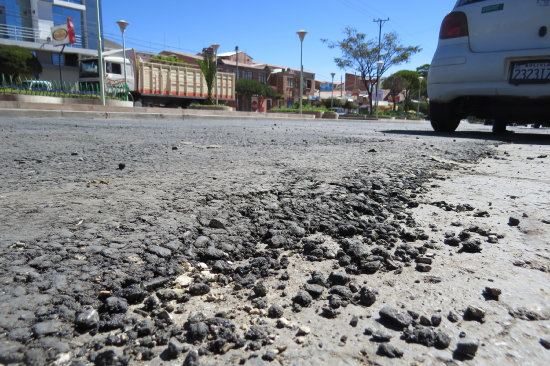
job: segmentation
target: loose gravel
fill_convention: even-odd
[[[430,196],[458,171],[471,172],[479,161],[498,161],[503,155],[496,147],[504,141],[482,132],[449,137],[432,135],[425,124],[390,124],[267,122],[145,121],[0,120],[1,140],[0,223],[0,363],[29,365],[238,364],[354,365],[423,362],[454,364],[478,359],[494,326],[504,332],[518,322],[541,325],[513,328],[531,335],[537,351],[526,364],[550,359],[547,348],[548,307],[515,306],[500,314],[511,291],[486,283],[477,292],[478,299],[465,306],[459,292],[467,293],[469,277],[463,269],[456,274],[449,257],[477,258],[494,249],[524,225],[524,217],[493,226],[486,224],[496,217],[488,205]],[[540,259],[519,262],[510,268],[536,271],[535,287],[548,291],[548,249],[547,243],[536,250]],[[448,287],[456,275],[465,279],[454,293]],[[547,291],[539,296],[541,303],[548,299]],[[498,341],[512,341],[502,332]],[[541,153],[535,162],[548,163]],[[514,360],[526,360],[520,351]]]

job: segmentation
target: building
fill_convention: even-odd
[[[273,88],[276,93],[280,95],[281,99],[273,99],[269,98],[263,101],[262,105],[258,105],[258,99],[254,97],[249,98],[237,95],[237,105],[239,110],[252,111],[256,110],[263,111],[269,110],[273,107],[283,106],[290,107],[299,101],[299,90],[300,70],[274,65],[263,63],[254,62],[253,58],[243,52],[236,51],[218,54],[218,64],[223,72],[237,73],[237,67],[238,69],[237,79],[250,79],[269,86]],[[303,95],[303,99],[311,99],[315,91],[315,74],[304,70]]]
[[[331,81],[327,81],[315,80],[315,90],[316,88],[315,100],[320,101],[332,98],[336,99],[340,99],[344,104],[348,100],[345,91],[344,93],[344,88],[345,84],[342,82],[336,82],[332,83]]]
[[[268,64],[258,63],[254,62],[250,56],[243,52],[229,52],[218,54],[218,64],[220,71],[236,74],[236,80],[243,79],[253,80],[267,85],[270,78],[270,70]],[[278,106],[279,100],[268,99],[261,102],[261,105],[257,104],[260,102],[257,97],[240,95],[237,93],[235,103],[227,103],[239,110],[246,111],[259,111],[263,112],[270,109],[275,106]]]
[[[284,106],[288,107],[292,107],[295,103],[299,102],[300,96],[300,70],[275,66],[271,66],[271,76],[270,85],[274,86],[277,93],[282,94]],[[307,103],[303,103],[303,105],[310,104],[315,97],[315,73],[303,70],[303,99],[308,101]]]
[[[255,62],[252,57],[244,52],[236,51],[221,53],[217,54],[218,62],[218,71],[232,73],[236,74],[237,79],[247,79],[271,86],[276,93],[280,95],[282,99],[267,99],[263,101],[261,105],[258,105],[258,98],[237,95],[237,102],[227,102],[228,105],[235,107],[239,110],[250,111],[265,111],[278,106],[290,106],[299,101],[299,88],[300,70],[294,69],[263,63]],[[203,59],[202,53],[196,55],[185,53],[170,51],[162,51],[160,54],[167,56],[174,56],[183,61],[191,67],[198,67],[198,61]],[[304,70],[304,88],[303,95],[304,99],[312,100],[315,95],[315,74]]]
[[[47,80],[62,80],[66,82],[73,82],[78,80],[78,66],[80,58],[86,56],[97,56],[97,3],[99,3],[101,13],[101,1],[93,0],[0,0],[0,44],[13,45],[19,46],[30,50],[36,55],[42,66],[43,72],[36,77]],[[61,54],[62,46],[56,46],[52,44],[51,27],[67,23],[67,18],[71,18],[75,29],[76,43],[67,45]]]

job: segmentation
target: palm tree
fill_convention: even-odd
[[[207,104],[213,105],[214,103],[212,96],[212,91],[217,72],[216,64],[212,55],[210,54],[205,54],[203,60],[198,61],[199,66],[204,76],[206,82],[207,90]]]

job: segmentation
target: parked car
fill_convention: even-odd
[[[53,88],[52,84],[50,81],[42,80],[27,80],[23,82],[25,88],[29,90],[44,91],[51,91]]]
[[[339,115],[343,115],[347,114],[346,110],[344,108],[338,107],[333,107],[328,109],[331,110],[333,112],[337,113]]]
[[[428,94],[430,101],[431,124],[435,131],[451,132],[456,130],[461,120],[467,116],[496,120],[492,128],[496,131],[505,129],[508,123],[550,123],[550,5],[550,0],[458,0],[452,12],[445,17],[441,25],[438,45],[432,61],[428,76]]]

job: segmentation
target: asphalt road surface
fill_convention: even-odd
[[[511,134],[493,135],[489,126],[462,124],[454,135],[434,134],[427,122],[351,122],[123,121],[16,119],[0,118],[0,363],[31,365],[213,365],[234,364],[257,365],[456,365],[550,365],[550,134],[547,129],[514,127]]]

